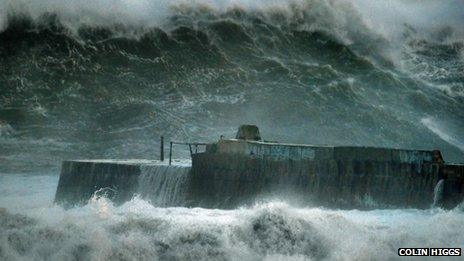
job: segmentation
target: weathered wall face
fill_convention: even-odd
[[[451,208],[462,202],[464,195],[464,165],[444,165],[440,162],[433,162],[432,152],[378,148],[346,147],[322,147],[299,145],[291,145],[238,140],[222,140],[217,143],[209,145],[205,153],[193,154],[192,167],[188,165],[167,166],[155,161],[67,161],[63,163],[61,175],[56,195],[56,202],[64,204],[85,203],[97,190],[104,189],[103,193],[117,203],[130,200],[136,193],[158,205],[167,206],[198,206],[220,208],[234,208],[243,204],[252,204],[257,200],[271,197],[307,205],[322,205],[330,207],[351,208],[377,208],[400,207],[429,208],[438,198],[440,205]],[[434,190],[441,179],[443,179],[440,197],[434,197]]]
[[[439,179],[438,166],[430,163],[417,164],[413,163],[387,162],[368,160],[361,160],[357,161],[328,159],[324,160],[307,160],[278,159],[267,157],[246,156],[241,154],[206,153],[194,155],[190,184],[190,196],[205,207],[222,207],[231,208],[244,203],[252,203],[255,199],[265,196],[289,197],[300,203],[323,205],[334,207],[348,208],[379,207],[407,207],[428,208],[432,205],[434,188]]]
[[[169,166],[158,161],[138,160],[117,161],[105,160],[100,161],[67,161],[63,162],[60,178],[55,198],[55,202],[67,206],[87,203],[90,198],[95,194],[107,197],[117,204],[131,200],[135,195],[139,195],[144,198],[159,206],[179,206],[184,205],[185,197],[185,192],[188,181],[190,169],[190,165],[183,162],[175,162],[175,165]]]
[[[312,146],[296,145],[272,143],[268,143],[240,140],[220,140],[218,143],[212,144],[207,147],[207,153],[233,154],[248,155],[253,155],[256,157],[272,157],[276,159],[286,159],[291,158],[296,160],[301,159],[315,159],[317,148]],[[323,149],[330,151],[332,148],[328,147]]]
[[[222,140],[210,146],[205,153],[194,155],[192,168],[190,196],[197,199],[202,205],[210,207],[219,206],[232,207],[244,203],[251,203],[262,195],[294,198],[301,203],[345,207],[410,207],[427,208],[432,205],[434,188],[440,178],[439,166],[432,163],[432,151],[423,151],[362,147],[323,147],[238,140]]]
[[[304,145],[276,143],[269,143],[256,141],[240,140],[221,140],[217,143],[207,146],[207,153],[239,154],[244,155],[250,155],[261,158],[265,157],[280,160],[286,159],[299,160],[326,160],[330,159],[337,160],[352,160],[390,161],[405,163],[413,163],[420,164],[423,162],[431,162],[433,156],[431,151],[382,148],[368,147],[361,147],[341,146],[337,147]]]
[[[140,174],[140,167],[136,165],[120,164],[114,164],[103,162],[63,161],[60,178],[55,198],[55,202],[65,205],[72,205],[87,202],[96,191],[102,190],[101,193],[105,193],[106,196],[116,202],[123,202],[131,199],[137,189],[138,183],[138,178]]]
[[[450,164],[444,165],[443,173],[444,181],[443,192],[443,196],[442,194],[443,200],[442,205],[446,208],[452,208],[459,204],[463,203],[464,195],[464,165]]]

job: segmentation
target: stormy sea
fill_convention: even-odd
[[[351,145],[440,150],[448,162],[464,162],[464,2],[460,0],[433,1],[405,0],[376,1],[366,0],[99,0],[0,0],[0,260],[397,260],[399,247],[464,247],[464,204],[448,210],[432,206],[428,209],[342,209],[298,204],[280,197],[232,209],[163,207],[163,198],[137,196],[122,204],[116,204],[107,198],[95,195],[87,204],[66,208],[54,203],[61,162],[70,159],[158,159],[161,134],[167,140],[213,142],[221,136],[232,138],[239,124],[257,124],[266,140],[323,145]],[[178,149],[174,157],[189,158],[188,150]]]

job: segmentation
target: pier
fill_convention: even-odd
[[[452,208],[461,203],[464,197],[464,165],[446,163],[439,150],[419,150],[348,146],[321,146],[267,142],[262,140],[257,127],[246,125],[240,127],[235,139],[221,139],[213,143],[186,143],[170,142],[169,160],[128,160],[124,161],[96,160],[63,161],[60,179],[56,195],[56,202],[67,205],[84,203],[97,193],[103,194],[119,204],[137,195],[148,197],[159,204],[167,206],[205,207],[212,208],[231,208],[271,198],[278,198],[309,206],[322,206],[342,208],[417,208],[424,209],[436,205],[446,208]],[[181,144],[189,146],[192,159],[181,161],[172,159],[173,144]],[[164,144],[160,146],[163,151],[160,155],[164,155]],[[206,148],[198,151],[200,145]]]

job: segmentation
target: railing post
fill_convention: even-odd
[[[172,149],[173,143],[171,140],[170,144],[169,159],[169,165],[171,165],[172,159]]]
[[[161,136],[160,147],[160,161],[164,161],[164,138],[165,137]]]

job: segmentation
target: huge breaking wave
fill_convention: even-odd
[[[259,125],[266,139],[319,144],[341,144],[433,149],[441,148],[447,160],[460,161],[463,155],[461,134],[464,130],[463,85],[464,79],[462,14],[456,11],[463,5],[461,1],[437,4],[432,1],[389,1],[389,5],[367,1],[147,1],[22,1],[1,1],[0,65],[0,144],[3,148],[0,159],[2,171],[13,172],[55,167],[62,159],[79,157],[156,158],[158,137],[163,133],[168,139],[210,141],[222,135],[232,136],[237,125],[248,122]],[[446,13],[447,19],[437,19]]]

